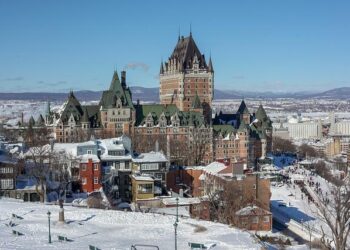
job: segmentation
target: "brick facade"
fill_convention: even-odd
[[[93,160],[93,158],[89,158],[85,161],[81,161],[79,166],[80,170],[80,179],[82,186],[82,188],[84,192],[92,192],[97,190],[101,188],[102,187],[101,182],[102,175],[100,162],[96,160]]]

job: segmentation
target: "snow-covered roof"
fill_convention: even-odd
[[[136,180],[137,181],[151,181],[153,182],[154,180],[151,176],[147,175],[132,175],[132,178]]]
[[[97,155],[88,154],[84,154],[84,155],[79,156],[81,164],[82,163],[88,163],[90,159],[91,159],[93,163],[96,163],[100,162],[99,157],[98,159]]]
[[[196,198],[192,198],[176,197],[178,198],[178,202],[179,206],[184,206],[192,204],[198,204],[200,203],[200,199],[195,197]],[[176,205],[176,198],[164,198],[163,200],[162,198],[162,203],[167,206],[171,206]]]
[[[226,167],[228,166],[225,166],[225,164],[218,162],[212,162],[203,169],[206,173],[213,174],[217,174],[224,169],[228,168]]]
[[[160,152],[152,152],[154,151],[147,153],[143,153],[134,158],[133,157],[133,162],[137,163],[156,162],[166,162],[168,161],[164,154]]]
[[[254,205],[251,206],[248,206],[241,209],[236,212],[236,215],[244,216],[249,215],[269,215],[272,213],[259,207]]]

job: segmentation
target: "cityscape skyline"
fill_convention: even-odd
[[[196,3],[182,1],[165,5],[153,0],[151,4],[142,2],[107,2],[103,5],[88,1],[62,2],[58,3],[37,1],[26,2],[14,1],[0,1],[0,29],[2,36],[0,43],[1,56],[0,61],[0,85],[3,92],[47,91],[52,92],[61,92],[71,90],[103,90],[109,85],[114,69],[127,71],[127,81],[130,86],[155,87],[159,86],[159,65],[169,57],[176,44],[178,35],[188,36],[192,25],[192,34],[201,52],[208,58],[212,56],[215,73],[215,88],[219,89],[287,92],[328,90],[337,87],[350,86],[349,59],[350,36],[347,34],[349,19],[346,11],[350,4],[345,1],[339,1],[335,4],[323,1],[274,1],[224,2],[219,5],[214,5],[206,1],[202,4],[200,12],[196,8]]]

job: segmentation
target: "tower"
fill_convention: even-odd
[[[187,37],[179,37],[178,41],[172,54],[165,63],[161,62],[160,71],[160,100],[161,104],[174,104],[182,111],[188,111],[192,108],[192,104],[198,96],[203,108],[203,112],[206,117],[210,117],[214,90],[214,71],[211,59],[210,57],[208,64],[203,53],[202,55],[191,34]]]

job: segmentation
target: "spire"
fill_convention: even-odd
[[[121,85],[121,83],[119,79],[118,73],[115,69],[113,76],[110,86],[109,90],[116,92],[116,91],[120,91]]]
[[[46,111],[45,115],[48,116],[49,116],[51,112],[50,107],[50,101],[48,100],[47,102]]]
[[[161,61],[160,70],[160,74],[163,74],[164,72],[163,61]]]
[[[86,107],[84,107],[84,110],[81,122],[84,123],[88,123],[89,121],[88,116],[88,112]]]
[[[249,114],[249,112],[247,107],[243,99],[237,112],[237,113],[244,114]]]
[[[263,120],[265,120],[263,119],[267,117],[267,116],[266,112],[263,107],[262,104],[260,104],[257,111],[255,115],[256,118],[262,121]]]
[[[211,56],[210,56],[209,60],[208,71],[214,73],[214,71],[212,63]]]
[[[192,26],[190,22],[190,36],[191,38],[192,36],[192,27],[191,26]]]
[[[38,126],[42,126],[45,125],[45,121],[42,115],[40,114],[38,118],[36,123]]]
[[[29,120],[29,126],[33,127],[35,125],[35,121],[32,115]]]

